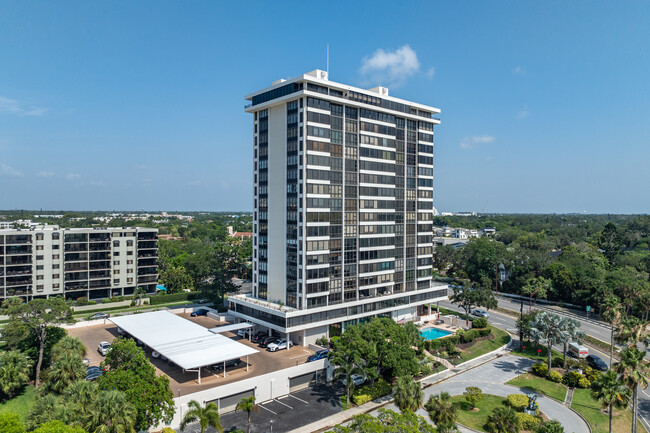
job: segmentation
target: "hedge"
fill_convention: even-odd
[[[531,430],[529,431],[535,430],[535,428],[541,424],[542,420],[540,417],[531,414],[523,413],[517,413],[517,417],[519,418],[522,431],[523,430]]]
[[[523,412],[523,410],[527,407],[529,403],[529,399],[526,395],[522,394],[511,394],[507,396],[507,400],[508,404],[514,409],[519,412]]]
[[[360,405],[386,395],[390,394],[392,390],[390,384],[383,379],[379,378],[375,382],[373,386],[367,384],[355,389],[355,390],[352,396],[352,402],[357,405]]]
[[[562,382],[566,385],[573,388],[578,387],[579,385],[580,380],[584,377],[579,373],[575,371],[568,371],[564,374]]]
[[[151,305],[155,305],[173,302],[193,300],[201,299],[201,293],[197,291],[195,292],[185,292],[170,294],[159,294],[155,296],[151,296],[150,301]]]
[[[552,382],[559,383],[562,381],[562,374],[557,371],[550,371],[548,375],[548,379],[552,381]]]
[[[547,376],[548,372],[548,367],[546,363],[537,363],[532,366],[532,372],[538,376],[543,377]]]
[[[448,347],[451,345],[457,345],[461,343],[468,343],[473,341],[478,338],[489,336],[492,332],[490,327],[486,328],[474,329],[457,334],[454,334],[432,340],[425,341],[425,348],[428,350],[436,350],[442,347]]]

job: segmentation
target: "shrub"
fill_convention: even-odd
[[[523,394],[509,394],[507,398],[508,405],[514,409],[519,412],[523,412],[523,410],[529,405],[529,400],[527,396]]]
[[[479,404],[481,400],[483,400],[484,396],[481,389],[477,387],[467,387],[465,394],[465,399],[470,406],[474,408]]]
[[[430,363],[424,363],[420,365],[419,375],[423,377],[429,376],[429,375],[433,374],[434,369]]]
[[[392,389],[389,383],[384,380],[380,378],[376,380],[373,386],[367,384],[355,389],[355,390],[352,396],[352,402],[357,405],[360,405],[391,393]]]
[[[602,373],[588,366],[583,370],[585,378],[591,382],[593,382],[598,379],[598,378],[601,374]]]
[[[526,430],[533,430],[542,423],[542,419],[537,416],[525,413],[517,413],[517,417],[520,419],[521,429]]]
[[[162,433],[177,433],[172,428],[168,427],[164,427],[161,432]]]
[[[323,336],[324,337],[321,337],[316,340],[316,344],[320,346],[325,347],[329,346],[329,340],[327,337]]]
[[[536,433],[564,433],[564,427],[556,420],[551,420],[541,424],[536,430]]]
[[[552,362],[551,363],[552,367],[556,368],[560,368],[563,367],[563,358],[561,357],[556,356],[552,358]]]
[[[548,367],[546,363],[537,363],[532,366],[532,372],[538,376],[543,377],[545,377],[548,373]]]
[[[150,305],[156,305],[166,303],[185,301],[197,300],[202,298],[200,292],[196,291],[194,292],[182,292],[170,294],[163,294],[163,292],[160,292],[156,295],[150,297]]]
[[[472,330],[470,330],[460,334],[460,342],[463,343],[469,343],[475,340],[479,336],[477,331]]]
[[[562,381],[567,386],[575,388],[575,387],[579,386],[579,382],[583,377],[581,374],[575,371],[567,371],[564,375]]]
[[[586,378],[581,378],[578,382],[578,387],[583,389],[590,388],[591,384],[591,382]]]
[[[486,318],[481,317],[476,319],[472,322],[472,327],[475,328],[487,328],[488,324],[488,322]]]
[[[559,383],[562,381],[562,374],[556,371],[550,371],[548,375],[548,379],[554,382]]]

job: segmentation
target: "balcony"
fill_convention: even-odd
[[[111,247],[110,246],[110,242],[97,242],[95,243],[90,243],[89,246],[89,250],[92,251],[110,251]]]
[[[109,252],[91,252],[89,258],[89,260],[94,261],[105,261],[109,260],[111,256]]]
[[[70,233],[65,235],[65,243],[84,242],[88,242],[88,234],[82,233],[76,233],[70,234]]]
[[[148,252],[138,252],[138,258],[150,258],[154,257],[156,258],[159,256],[156,254],[158,253],[146,251]]]
[[[65,276],[65,281],[84,281],[88,279],[88,272],[73,272],[71,273],[66,273]]]
[[[11,289],[7,288],[6,293],[6,297],[23,296],[24,296],[28,295],[31,290],[31,286],[28,286],[24,288],[15,288]]]
[[[32,263],[32,259],[31,254],[30,256],[24,257],[17,256],[15,257],[7,257],[6,259],[5,266],[14,266],[27,265],[31,265]]]
[[[67,272],[86,271],[88,268],[88,264],[83,262],[81,263],[66,263],[65,266],[64,271]]]
[[[5,254],[9,256],[10,255],[28,255],[32,254],[32,246],[30,245],[23,245],[21,246],[8,246],[7,245]]]
[[[111,284],[110,283],[110,279],[106,279],[102,280],[90,281],[89,286],[90,289],[105,288],[110,288]]]
[[[158,264],[158,260],[155,258],[148,258],[146,259],[139,259],[138,262],[138,267],[153,266],[157,266]]]
[[[87,283],[71,282],[65,284],[65,289],[66,291],[71,290],[86,290],[88,289],[88,285]]]
[[[16,279],[12,279],[17,277],[7,277],[6,282],[6,286],[8,287],[21,286],[30,286],[30,288],[32,283],[32,279],[30,276],[29,278],[19,277]]]
[[[138,241],[138,249],[158,249],[158,246],[156,241]]]
[[[157,282],[158,278],[157,279],[157,274],[153,274],[155,275],[150,275],[138,276],[138,283],[153,283]]]
[[[13,267],[9,269],[6,270],[6,275],[9,276],[22,276],[31,275],[32,273],[32,267],[30,266],[26,267],[22,266],[24,267]],[[2,275],[1,272],[0,270],[0,275]]]
[[[30,235],[7,235],[5,241],[6,245],[18,245],[31,244],[32,242],[32,236]]]
[[[139,234],[138,232],[137,238],[139,241],[142,240],[154,240],[158,239],[157,233],[153,232],[140,232]]]
[[[91,233],[89,236],[89,241],[92,242],[109,242],[110,240],[110,233]]]
[[[110,273],[109,269],[104,271],[93,271],[89,273],[89,279],[110,278]]]
[[[110,261],[103,261],[101,262],[90,262],[89,267],[89,269],[94,270],[100,270],[109,269],[111,268]]]
[[[67,262],[82,261],[87,261],[88,259],[88,253],[83,252],[85,253],[66,253],[65,256],[65,261]]]
[[[157,267],[147,267],[143,268],[139,268],[138,270],[138,274],[139,276],[144,275],[157,275]]]
[[[64,249],[65,252],[84,252],[88,251],[88,245],[84,243],[84,244],[75,243],[73,244],[65,244]]]

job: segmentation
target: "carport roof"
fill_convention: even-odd
[[[258,351],[222,335],[211,332],[206,328],[167,311],[158,311],[153,312],[114,317],[108,319],[126,332],[161,354],[185,370],[194,369],[257,353]]]
[[[210,328],[209,331],[215,333],[221,333],[231,331],[235,331],[243,329],[246,329],[254,327],[254,324],[250,323],[243,322],[243,323],[232,324],[230,325],[225,325],[213,328]]]

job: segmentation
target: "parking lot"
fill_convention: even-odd
[[[184,395],[202,390],[298,365],[304,363],[309,355],[314,352],[300,346],[295,346],[288,350],[283,350],[276,352],[269,352],[253,343],[236,335],[236,333],[226,332],[224,335],[259,351],[260,352],[249,356],[249,371],[246,371],[246,358],[236,367],[227,369],[225,378],[223,372],[210,368],[203,368],[201,372],[201,384],[197,384],[197,372],[185,372],[179,367],[159,358],[151,358],[151,349],[144,347],[145,352],[156,369],[158,375],[166,374],[170,380],[170,386],[175,396]],[[91,365],[99,365],[105,358],[97,352],[98,343],[102,341],[110,342],[119,335],[116,326],[107,319],[105,324],[79,328],[72,328],[68,330],[70,335],[78,337],[86,346],[88,350],[87,355]],[[180,316],[208,328],[219,326],[227,324],[205,316],[192,317],[187,313]]]

